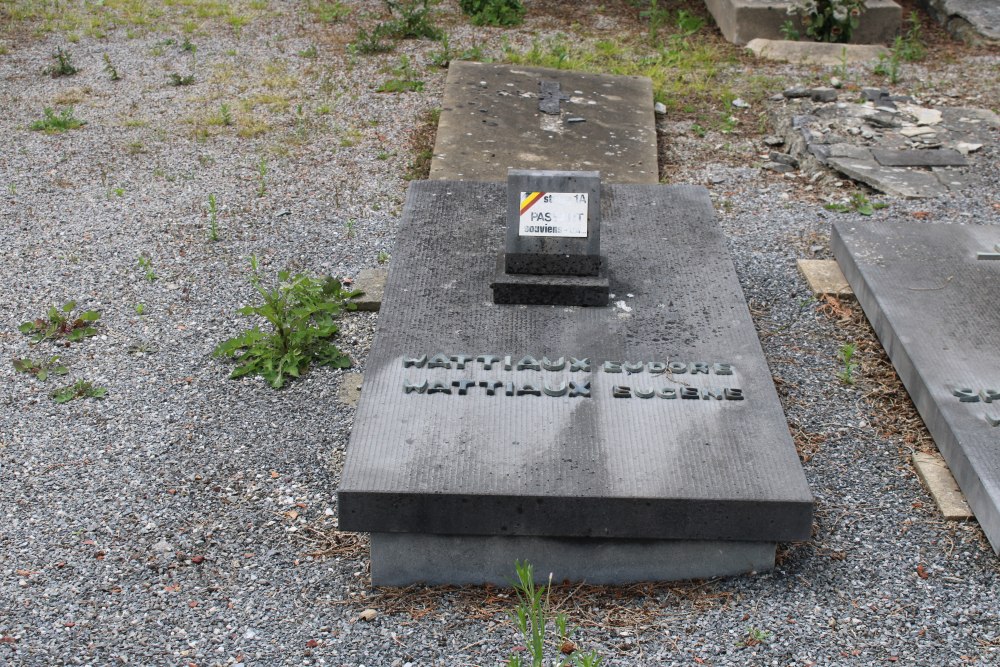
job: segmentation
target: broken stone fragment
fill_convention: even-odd
[[[796,170],[793,166],[784,163],[771,161],[763,164],[762,168],[778,173],[787,173]]]
[[[810,89],[802,87],[793,87],[784,90],[782,94],[784,97],[789,99],[810,97],[811,93]]]
[[[829,87],[816,87],[809,90],[809,96],[813,101],[820,102],[832,102],[837,100],[838,96],[836,89]]]
[[[763,138],[763,143],[768,146],[774,147],[775,146],[780,146],[784,144],[785,140],[781,137],[777,135],[768,135]]]
[[[769,154],[770,161],[789,165],[795,168],[798,168],[799,164],[797,159],[792,155],[775,151],[771,151]]]

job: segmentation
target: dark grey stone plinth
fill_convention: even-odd
[[[498,256],[496,275],[491,285],[493,292],[493,301],[497,304],[558,305],[598,307],[608,305],[610,282],[604,272],[600,270],[600,257],[597,258],[597,275],[536,275],[508,273],[504,270],[504,253]]]
[[[599,539],[493,536],[448,536],[407,533],[372,533],[371,538],[371,574],[373,586],[405,586],[416,582],[434,585],[492,584],[509,585],[515,578],[514,561],[527,561],[533,565],[536,583],[546,583],[551,572],[553,582],[582,581],[592,584],[625,584],[640,581],[664,581],[706,578],[765,571],[773,569],[776,547],[775,543],[728,541],[648,540],[603,540]]]
[[[833,224],[832,244],[834,253],[866,314],[995,550],[1000,551],[1000,334],[1000,262],[977,259],[979,253],[992,250],[1000,240],[1000,227],[955,225],[852,223]]]
[[[506,184],[428,181],[411,183],[391,269],[338,494],[340,526],[344,530],[425,535],[593,538],[595,549],[607,539],[768,542],[809,539],[813,504],[773,383],[706,189],[692,186],[604,186],[601,250],[606,254],[610,286],[620,303],[606,308],[493,304],[491,290],[505,233]]]
[[[507,183],[507,226],[505,240],[505,271],[514,274],[596,276],[601,268],[600,246],[601,186],[599,172],[582,172],[510,170]],[[543,200],[551,196],[569,200],[584,198],[583,202],[568,202],[564,204],[547,205]],[[559,218],[585,216],[582,221],[576,220],[575,233]],[[531,229],[547,230],[534,235],[526,232]]]

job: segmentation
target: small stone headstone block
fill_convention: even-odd
[[[507,195],[507,224],[505,250],[505,272],[515,274],[597,276],[600,269],[600,173],[593,171],[512,170],[508,172]]]

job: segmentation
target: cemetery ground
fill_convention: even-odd
[[[661,182],[705,185],[714,202],[816,503],[812,540],[780,546],[775,571],[727,579],[614,587],[558,584],[551,590],[551,606],[569,618],[573,643],[615,665],[983,665],[1000,663],[1000,563],[975,522],[945,522],[911,466],[911,454],[935,448],[855,301],[814,297],[796,268],[796,259],[830,259],[829,222],[836,219],[1000,225],[1000,175],[995,141],[970,154],[972,186],[927,200],[886,197],[836,175],[765,171],[771,118],[787,103],[770,98],[791,85],[820,86],[840,78],[849,99],[874,84],[938,107],[1000,108],[1000,50],[958,44],[920,14],[922,59],[875,63],[820,67],[758,62],[717,35],[700,3],[530,2],[524,24],[510,28],[474,27],[451,0],[407,25],[439,38],[385,39],[390,52],[368,53],[375,24],[392,20],[383,2],[164,0],[96,3],[0,0],[0,223],[0,388],[0,664],[315,665],[495,665],[525,651],[510,615],[514,592],[496,587],[371,589],[364,535],[337,532],[335,495],[354,410],[338,398],[364,367],[379,315],[363,311],[344,314],[337,343],[354,362],[354,369],[315,368],[278,391],[258,377],[228,379],[234,364],[211,355],[217,345],[255,323],[236,310],[259,301],[248,258],[256,256],[263,284],[274,285],[280,270],[353,279],[363,269],[389,264],[408,181],[426,175],[448,59],[471,59],[648,75],[667,113],[658,116]],[[100,314],[93,336],[32,342],[18,327],[68,303]],[[51,372],[18,372],[13,362],[27,357]]]

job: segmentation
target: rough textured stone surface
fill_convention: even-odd
[[[831,295],[839,298],[846,297],[853,297],[853,292],[836,261],[832,260],[820,260],[798,259],[797,266],[809,285],[814,295],[818,296],[825,295]]]
[[[959,487],[942,456],[936,453],[916,452],[912,458],[914,466],[920,478],[930,493],[943,516],[947,520],[965,520],[975,518]]]
[[[383,296],[388,273],[386,268],[367,268],[360,271],[352,287],[362,291],[363,295],[355,301],[358,310],[367,311],[379,311]]]
[[[338,399],[343,403],[352,407],[356,407],[360,398],[363,379],[363,373],[350,372],[343,375],[338,392]]]
[[[824,43],[791,41],[774,38],[754,38],[747,43],[747,48],[759,57],[773,61],[830,66],[842,65],[846,56],[848,64],[859,64],[877,61],[880,56],[890,56],[890,51],[882,45],[840,44],[828,44]],[[812,93],[807,90],[807,95]]]
[[[598,275],[534,275],[522,273],[510,273],[505,270],[505,261],[509,262],[509,255],[499,254],[496,274],[491,284],[494,304],[554,305],[577,306],[606,306],[609,300],[610,284],[606,274],[600,270],[601,258],[594,258]]]
[[[373,586],[403,586],[418,582],[429,584],[491,584],[506,586],[510,584],[512,563],[525,560],[533,565],[537,583],[547,583],[550,572],[554,581],[585,581],[590,584],[624,584],[642,581],[695,579],[767,571],[774,566],[775,544],[762,542],[661,540],[614,540],[503,536],[448,536],[407,533],[372,533],[371,538],[371,572]]]
[[[1000,263],[975,259],[978,252],[994,248],[1000,234],[996,228],[952,225],[856,224],[834,222],[831,243],[835,255],[904,384],[995,550],[1000,551],[1000,386],[1000,303],[996,296],[1000,278]]]
[[[798,17],[790,17],[787,11],[792,2],[775,0],[705,0],[706,5],[725,38],[734,44],[746,44],[758,38],[777,40],[782,39],[781,26],[790,19],[794,19],[803,35],[804,30]],[[877,44],[891,41],[899,29],[902,18],[901,7],[890,0],[867,0],[867,9],[858,28],[852,37],[852,41],[858,44]]]
[[[920,4],[926,9],[954,35],[969,42],[987,41],[1000,42],[1000,3],[990,0],[920,0]]]
[[[359,405],[338,497],[340,527],[345,530],[439,534],[748,541],[771,542],[809,538],[813,504],[760,345],[706,190],[691,186],[607,186],[602,203],[602,242],[616,307],[586,308],[494,305],[489,290],[504,233],[505,185],[430,181],[411,184],[376,338],[365,370],[365,389]],[[590,396],[506,395],[503,385],[492,396],[477,385],[464,395],[451,383],[469,379],[557,389],[565,381],[589,386]],[[510,355],[512,368],[466,361],[463,368],[431,367],[437,353],[449,356]],[[525,354],[556,367],[561,357],[566,363],[557,371],[515,370]],[[646,367],[625,368],[616,362],[669,362],[677,364],[668,375]],[[714,400],[707,388],[742,388],[744,400]],[[404,383],[419,387],[424,381],[453,391],[405,392]],[[702,374],[692,364],[731,363]],[[590,360],[590,370],[573,369],[571,357]],[[407,358],[427,357],[423,367],[405,366]],[[638,398],[652,387],[662,395]],[[631,398],[615,398],[623,385]]]
[[[927,167],[940,166],[967,166],[968,162],[957,150],[941,149],[907,150],[873,149],[872,154],[876,161],[883,166],[923,166]]]
[[[831,157],[826,161],[829,165],[851,178],[864,183],[882,192],[892,195],[908,198],[937,197],[944,194],[949,190],[932,173],[892,167],[883,167],[873,160]]]
[[[508,169],[598,170],[606,183],[658,183],[657,143],[651,81],[647,78],[589,74],[562,70],[453,61],[449,67],[430,172],[430,179],[486,181],[506,181]],[[555,81],[571,99],[562,102],[560,115],[550,115],[538,110],[539,80]],[[582,118],[585,122],[565,122],[572,118]]]

